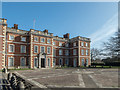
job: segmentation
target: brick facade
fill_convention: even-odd
[[[87,66],[90,65],[91,65],[90,56],[90,39],[88,38],[78,36],[78,37],[73,38],[69,39],[69,35],[68,33],[64,35],[62,36],[64,37],[53,36],[53,33],[49,33],[48,30],[41,31],[33,30],[35,29],[30,29],[30,31],[27,31],[18,29],[18,25],[16,24],[13,25],[15,26],[11,28],[7,27],[6,19],[1,19],[1,22],[0,27],[1,25],[0,34],[0,69],[4,68],[5,65],[8,68],[27,68],[25,67],[34,68],[42,68],[42,67],[46,68],[50,68],[56,66],[54,65],[59,65],[64,66],[64,65],[76,67],[79,66],[84,66],[85,62]],[[23,59],[23,63],[22,61]]]

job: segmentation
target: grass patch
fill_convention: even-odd
[[[120,68],[120,66],[103,66],[103,67],[99,65],[96,65],[96,67],[92,66],[90,67],[93,68]]]
[[[25,68],[21,68],[19,69],[8,69],[8,71],[15,70],[33,70],[35,69]]]

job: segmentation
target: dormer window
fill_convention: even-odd
[[[9,40],[14,40],[14,35],[9,35]]]
[[[21,37],[21,41],[26,41],[26,37]]]

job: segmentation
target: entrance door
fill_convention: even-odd
[[[73,66],[76,67],[77,65],[77,60],[75,58],[74,60],[73,64],[74,62]]]
[[[45,59],[43,58],[41,58],[41,68],[45,68]]]

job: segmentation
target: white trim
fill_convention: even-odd
[[[45,46],[40,46],[40,52],[42,52],[41,49],[41,47],[44,47],[44,52],[43,53],[47,52],[45,50]]]
[[[22,58],[24,58],[25,62],[25,67],[26,65],[26,57],[21,57],[20,60],[20,66],[22,66],[21,63]]]
[[[51,47],[47,47],[47,54],[51,54]],[[48,53],[48,48],[50,48],[50,53]]]
[[[56,59],[54,58],[52,58],[53,60],[52,64],[53,67],[56,66]],[[55,61],[55,65],[53,65],[54,63],[53,62]]]
[[[20,50],[21,53],[26,53],[26,45],[21,45],[21,50],[20,48],[21,52]],[[25,46],[25,52],[22,52],[22,46]]]
[[[75,41],[73,44],[73,47],[77,46]]]
[[[87,48],[85,52],[87,53],[84,55],[89,55]]]
[[[40,42],[45,43],[45,39],[46,38],[42,37],[40,38]],[[44,39],[44,42],[42,42],[42,39]]]
[[[7,41],[8,42],[12,43],[23,44],[31,44],[26,42],[25,43],[21,42],[17,42]],[[6,41],[5,41],[5,42],[6,42]]]
[[[65,58],[65,63],[68,67],[69,63],[69,59],[67,58]],[[67,60],[67,64],[66,62]]]
[[[13,67],[14,65],[14,57],[8,57],[8,67]],[[13,58],[13,66],[9,66],[9,59],[12,58]]]
[[[84,53],[84,49],[81,49],[81,55],[86,55]]]
[[[26,42],[26,37],[21,36],[21,37],[21,41],[25,42]],[[22,39],[23,38],[25,38],[25,41],[23,40]]]
[[[73,49],[73,55],[77,55],[77,50],[75,49]]]
[[[15,51],[15,45],[13,44],[9,44],[9,50],[7,51],[11,52],[12,52],[12,51],[10,51],[10,45],[13,45],[13,51],[14,53]]]
[[[4,55],[8,55],[19,56],[31,56],[29,55],[25,54],[27,55],[23,54],[6,54]]]
[[[51,39],[47,38],[47,42],[48,44],[52,44],[51,43]],[[49,39],[50,41],[50,43],[48,41]]]
[[[0,37],[4,37],[6,36],[0,35]]]
[[[77,59],[75,57],[73,60],[73,67],[77,67]]]
[[[40,41],[39,40],[37,36],[34,36],[34,42],[36,42]],[[37,38],[37,41],[36,40],[35,38]]]
[[[64,45],[60,45],[60,44],[64,44],[61,42],[59,42],[59,45],[59,46],[63,46]]]
[[[84,47],[84,42],[81,42],[81,46]]]
[[[51,58],[49,58],[48,57],[47,62],[47,66],[50,67],[51,67]],[[49,60],[49,64],[48,62],[48,58]]]
[[[39,61],[38,57],[34,57],[34,67],[36,67],[35,64],[35,59],[37,59],[37,67],[39,67],[38,64],[38,59]]]
[[[34,53],[38,53],[38,45],[34,45]],[[37,52],[35,52],[35,46],[37,46]]]
[[[65,50],[65,55],[68,56],[69,56],[69,50]]]
[[[9,35],[9,40],[14,40],[15,39],[15,37],[14,35]],[[10,36],[13,36],[14,38],[14,39],[11,39]]]
[[[63,65],[63,60],[64,59],[60,58],[59,58],[59,66],[60,64],[60,59],[61,59],[61,65]]]
[[[59,55],[63,55],[63,50],[61,49],[59,49]],[[61,54],[60,52],[61,50]]]

